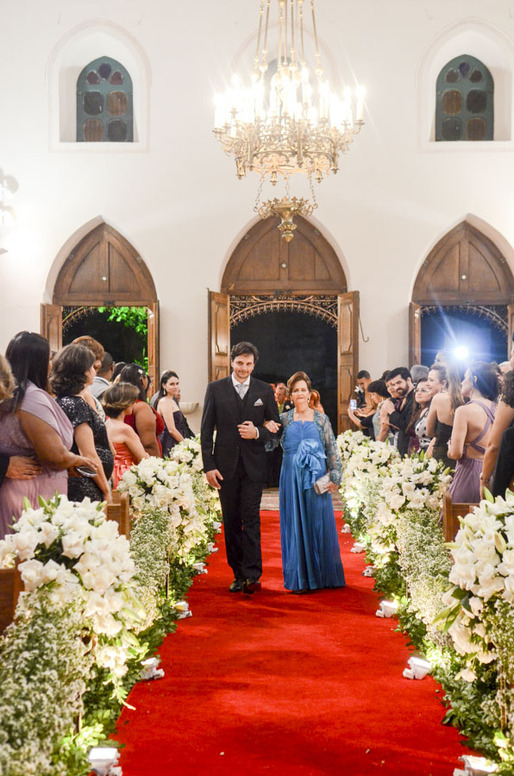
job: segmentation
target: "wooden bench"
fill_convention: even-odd
[[[19,595],[23,588],[21,575],[17,566],[12,569],[0,569],[0,633],[2,633],[9,624],[13,621]]]
[[[460,528],[460,524],[459,517],[464,517],[474,509],[472,508],[479,505],[475,503],[453,503],[449,491],[444,494],[443,505],[443,532],[445,541],[450,542],[454,540],[457,533]]]
[[[113,503],[107,504],[105,508],[107,519],[117,521],[120,535],[124,535],[128,538],[130,538],[130,518],[129,505],[130,505],[128,493],[121,494],[118,490],[114,490],[112,495],[113,497]]]

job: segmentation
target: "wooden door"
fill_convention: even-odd
[[[349,401],[353,397],[356,377],[359,366],[359,341],[358,337],[359,313],[359,292],[356,291],[338,295],[338,433],[352,427],[348,414]]]
[[[159,302],[155,301],[148,306],[148,327],[147,342],[148,364],[148,373],[152,382],[152,394],[160,388],[160,372],[159,355],[160,351],[159,332]]]
[[[411,302],[409,306],[409,367],[415,364],[421,364],[421,306],[415,302]]]
[[[62,306],[55,304],[40,304],[40,333],[49,340],[51,350],[56,352],[60,350],[62,346]]]
[[[209,381],[217,380],[229,376],[230,372],[230,295],[209,291]]]

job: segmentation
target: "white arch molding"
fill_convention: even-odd
[[[514,263],[514,249],[494,227],[476,216],[468,214],[436,241],[428,252],[419,269],[413,286],[409,312],[409,364],[421,363],[421,332],[423,308],[431,307],[459,306],[473,308],[502,305],[507,307],[506,325],[510,342],[514,329],[514,276],[512,270]]]
[[[68,306],[79,307],[122,306],[146,307],[148,312],[148,335],[147,348],[150,376],[155,386],[159,382],[159,304],[153,278],[145,263],[134,246],[121,234],[99,216],[77,230],[64,244],[52,266],[46,286],[45,300],[41,305],[41,333],[48,338],[52,349],[59,350],[62,346],[63,308]]]
[[[512,75],[514,71],[514,43],[502,30],[489,22],[478,18],[469,18],[448,26],[435,37],[421,55],[416,74],[416,90],[418,102],[418,142],[420,150],[438,152],[510,150],[514,147],[512,136]],[[437,76],[444,65],[455,57],[463,54],[471,55],[482,61],[491,72],[494,82],[494,141],[477,141],[435,142],[435,96]]]

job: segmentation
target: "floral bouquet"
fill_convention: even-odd
[[[133,466],[123,474],[118,487],[119,492],[128,492],[133,515],[136,521],[145,515],[155,513],[166,514],[171,531],[168,550],[170,561],[177,559],[185,559],[196,546],[206,542],[205,527],[197,511],[192,477],[187,463],[179,463],[175,460],[150,457]]]
[[[445,594],[445,602],[448,606],[442,617],[454,641],[457,651],[461,654],[473,655],[482,663],[491,663],[498,655],[498,617],[499,613],[508,620],[511,630],[514,608],[514,493],[507,491],[505,498],[498,497],[495,501],[490,495],[461,520],[461,527],[454,541],[450,546],[453,558],[450,581],[455,586]]]
[[[357,539],[361,534],[367,530],[369,524],[374,520],[376,509],[376,501],[382,487],[383,479],[387,474],[389,465],[393,462],[398,460],[399,456],[397,449],[384,442],[376,442],[364,437],[366,441],[362,441],[354,450],[349,458],[343,471],[341,493],[347,508],[345,514],[347,522],[351,523],[352,532]]]
[[[107,520],[100,504],[86,499],[80,503],[70,502],[64,495],[57,495],[37,509],[27,506],[14,526],[14,532],[0,542],[0,567],[11,567],[17,559],[26,593],[30,594],[43,586],[48,586],[51,601],[60,605],[78,601],[87,627],[100,638],[96,640],[96,659],[99,666],[110,669],[114,676],[120,677],[125,673],[128,647],[136,642],[132,632],[139,619],[138,604],[131,581],[135,570],[128,540],[118,534],[118,525],[113,521]]]
[[[201,452],[201,447],[200,438],[197,434],[197,437],[185,439],[171,450],[170,455],[170,459],[180,463],[186,464],[192,475],[193,489],[196,500],[197,509],[211,525],[220,523],[221,508],[218,495],[216,490],[209,486],[203,473],[203,462]]]

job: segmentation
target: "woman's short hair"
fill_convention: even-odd
[[[118,382],[127,382],[137,386],[139,393],[138,398],[146,402],[146,392],[143,386],[142,378],[146,376],[145,370],[140,366],[131,362],[130,364],[126,364],[120,373]]]
[[[307,385],[309,391],[312,391],[312,386],[311,381],[309,377],[305,372],[301,371],[297,371],[290,377],[287,383],[288,394],[291,395],[293,389],[296,384],[300,381],[304,381]]]
[[[500,389],[500,384],[497,370],[493,364],[485,362],[477,362],[469,367],[469,371],[473,385],[484,397],[494,402],[498,397]]]
[[[54,358],[52,362],[52,371],[50,377],[50,383],[54,393],[57,397],[70,396],[74,396],[81,392],[86,384],[86,373],[93,365],[95,361],[95,356],[90,348],[79,344],[69,344],[62,349]]]
[[[75,339],[71,344],[78,344],[86,347],[90,349],[93,353],[95,357],[95,361],[102,361],[104,357],[105,353],[104,347],[97,340],[92,337],[88,335],[84,335]]]
[[[102,397],[102,402],[106,415],[111,418],[115,418],[124,410],[136,402],[139,396],[139,392],[137,387],[131,383],[119,381],[107,388]]]
[[[369,384],[367,389],[369,393],[375,393],[383,398],[389,398],[390,395],[384,380],[381,379],[373,381]]]
[[[15,383],[9,363],[4,356],[0,355],[0,402],[12,398],[15,386]]]
[[[47,339],[36,333],[21,331],[9,343],[5,354],[16,382],[12,410],[15,411],[21,404],[29,381],[41,389],[46,390],[48,383],[48,370],[50,354],[50,346]]]
[[[171,377],[179,378],[178,374],[174,371],[170,370],[166,370],[161,374],[160,383],[159,394],[159,398],[164,398],[167,394],[167,390],[166,392],[165,385]]]

